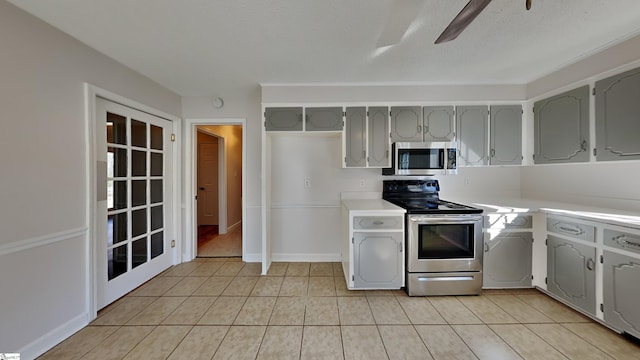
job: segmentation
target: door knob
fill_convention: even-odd
[[[203,191],[206,189],[204,187],[200,187],[199,190]]]

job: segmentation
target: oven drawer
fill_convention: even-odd
[[[354,221],[353,228],[356,230],[403,230],[404,216],[372,216],[368,217],[364,216],[354,217]]]
[[[460,272],[438,273],[407,273],[407,291],[409,296],[431,296],[475,295],[480,294],[482,286],[482,272]]]

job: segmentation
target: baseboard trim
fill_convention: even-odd
[[[256,253],[252,254],[245,254],[242,259],[245,262],[261,263],[262,261],[262,255],[259,253]]]
[[[0,256],[6,255],[50,244],[57,242],[63,241],[80,236],[84,236],[88,230],[87,226],[80,228],[75,228],[64,231],[46,235],[17,241],[0,245]]]
[[[272,261],[281,262],[341,262],[341,254],[292,254],[272,253]]]
[[[21,355],[21,359],[26,360],[34,359],[41,355],[80,330],[89,324],[89,316],[86,312],[79,315],[49,332],[25,346],[18,351]]]

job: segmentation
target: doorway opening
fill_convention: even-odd
[[[195,169],[196,191],[196,211],[197,241],[196,253],[197,257],[241,257],[243,253],[243,204],[242,200],[243,188],[243,127],[239,125],[207,125],[196,125]]]

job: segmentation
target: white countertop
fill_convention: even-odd
[[[402,208],[384,200],[380,199],[349,199],[347,200],[342,200],[342,203],[348,210],[363,213],[371,212],[371,213],[383,211],[397,212],[403,214],[407,211]]]
[[[521,198],[501,198],[493,197],[489,199],[471,198],[461,198],[452,199],[447,197],[448,200],[478,207],[483,209],[485,213],[511,213],[544,212],[549,214],[564,215],[582,218],[589,220],[595,220],[611,224],[625,226],[640,226],[640,213],[616,209],[609,209],[569,203],[563,203],[544,200]]]

